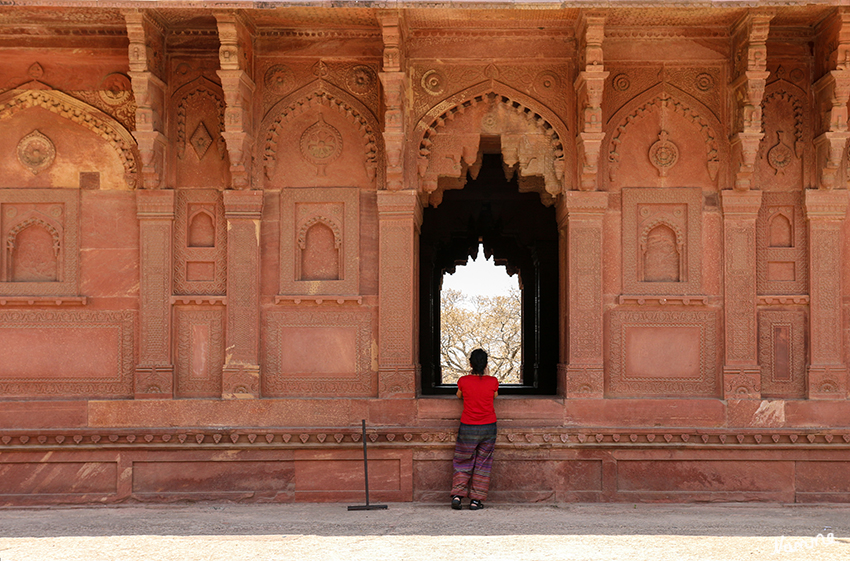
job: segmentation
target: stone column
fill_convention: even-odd
[[[847,369],[843,361],[841,287],[842,257],[842,229],[848,203],[848,191],[837,191],[807,190],[805,194],[805,208],[809,230],[810,327],[810,363],[808,369],[808,393],[810,399],[846,399],[848,390]]]
[[[167,140],[164,134],[166,85],[164,81],[165,72],[164,68],[165,52],[164,30],[155,20],[144,12],[133,10],[124,13],[129,41],[129,73],[136,103],[136,129],[132,133],[136,139],[142,163],[141,173],[143,186],[148,189],[161,188],[164,172]]]
[[[761,191],[721,192],[724,226],[725,345],[725,362],[723,372],[724,399],[760,398],[761,387],[758,354],[757,295],[756,278],[756,221],[761,204],[762,195]]]
[[[418,379],[417,356],[418,342],[416,338],[418,322],[418,244],[422,215],[422,207],[417,193],[412,190],[396,191],[379,191],[377,199],[378,206],[380,251],[379,307],[379,397],[411,398],[415,396]]]
[[[604,398],[603,343],[602,268],[603,220],[609,197],[605,192],[589,192],[567,191],[564,196],[566,219],[568,255],[567,280],[568,306],[569,360],[566,370],[566,378],[563,382],[567,397]]]
[[[259,398],[259,304],[260,232],[264,192],[258,190],[224,191],[224,204],[227,227],[227,324],[225,359],[222,374],[222,398]]]
[[[253,117],[253,94],[256,86],[251,78],[253,70],[253,38],[248,25],[234,12],[216,13],[220,44],[219,55],[221,69],[217,73],[221,81],[226,104],[225,115],[225,131],[221,133],[226,143],[230,162],[231,182],[235,189],[249,189],[251,185],[251,168],[254,138]]]
[[[135,395],[136,399],[149,398],[173,398],[173,366],[171,358],[171,304],[170,299],[172,291],[172,233],[174,216],[175,192],[170,190],[138,190],[136,194],[140,234],[140,334],[139,361],[135,371]]]

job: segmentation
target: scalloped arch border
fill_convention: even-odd
[[[414,128],[414,139],[417,152],[415,157],[429,159],[428,155],[422,155],[422,150],[428,148],[423,144],[425,140],[439,133],[439,129],[444,128],[450,123],[457,112],[483,101],[485,97],[491,94],[502,98],[502,102],[513,105],[518,113],[524,113],[529,120],[533,119],[544,132],[551,130],[557,142],[553,142],[552,151],[553,161],[563,160],[565,167],[572,159],[571,144],[564,140],[569,138],[569,129],[566,123],[540,101],[533,97],[523,93],[500,81],[491,79],[466,88],[447,97],[436,104],[419,119]],[[568,174],[562,173],[562,191],[567,189],[565,182]]]
[[[263,117],[260,127],[264,138],[256,159],[262,160],[266,179],[269,178],[276,166],[276,147],[283,123],[293,117],[301,114],[320,104],[335,108],[348,117],[351,122],[360,132],[364,140],[365,162],[367,172],[375,178],[378,189],[384,189],[384,175],[381,163],[384,151],[383,140],[379,123],[373,113],[361,102],[340,88],[322,79],[318,79],[307,84],[289,94],[272,106]]]
[[[769,102],[778,99],[782,99],[790,103],[794,111],[794,119],[795,155],[799,158],[803,157],[802,150],[804,150],[806,133],[806,116],[808,113],[808,104],[804,90],[787,80],[780,78],[768,84],[765,88],[764,96],[762,100],[763,122],[766,120],[765,115],[768,111]]]
[[[219,135],[219,142],[224,143],[221,133],[225,131],[225,108],[224,93],[222,87],[205,76],[200,76],[177,89],[172,96],[172,100],[179,100],[177,104],[177,144],[178,158],[182,158],[186,146],[186,104],[191,96],[205,93],[218,105]],[[227,154],[226,147],[222,147],[224,151],[223,157]]]
[[[137,144],[131,133],[116,120],[99,109],[60,91],[51,89],[29,90],[15,89],[0,95],[0,120],[9,119],[21,111],[34,107],[42,107],[93,132],[105,140],[116,152],[125,170],[125,180],[130,188],[135,188],[138,184],[138,171],[136,149]]]
[[[689,94],[668,83],[661,83],[640,94],[618,110],[609,120],[606,129],[606,161],[609,179],[613,181],[619,165],[619,147],[622,142],[621,137],[629,126],[660,107],[662,103],[672,103],[673,111],[684,117],[697,127],[706,143],[706,163],[711,179],[715,182],[722,162],[728,160],[728,143],[723,140],[723,125],[707,106]]]

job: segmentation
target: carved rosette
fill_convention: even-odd
[[[129,78],[123,74],[119,73],[111,73],[104,77],[98,92],[100,99],[109,106],[119,106],[125,103],[130,99],[131,85]]]
[[[660,177],[666,177],[668,170],[674,166],[678,160],[679,152],[676,144],[668,140],[669,134],[663,130],[659,133],[658,140],[650,148],[648,153],[650,162],[658,171]]]
[[[38,130],[34,130],[29,134],[22,138],[17,147],[17,154],[19,162],[35,175],[47,168],[53,163],[56,155],[55,147],[52,141]]]
[[[343,147],[343,140],[339,130],[324,121],[324,117],[320,114],[317,122],[307,128],[302,134],[300,142],[300,150],[304,159],[315,166],[319,175],[326,175],[326,166],[334,161],[341,155]]]
[[[275,94],[279,95],[283,95],[292,90],[295,85],[295,80],[292,72],[286,65],[276,65],[269,68],[266,73],[264,78],[264,82],[266,89]]]
[[[440,96],[445,90],[446,80],[442,73],[437,70],[432,69],[424,73],[421,79],[421,86],[424,91],[430,95],[435,96]]]
[[[377,78],[374,71],[367,66],[359,65],[352,68],[349,72],[346,79],[346,84],[349,90],[353,93],[360,96],[366,95],[373,91],[377,83]]]
[[[783,140],[782,135],[783,131],[777,131],[777,143],[768,151],[767,156],[769,165],[773,168],[776,175],[780,174],[784,174],[786,168],[792,161],[794,157],[794,150]]]

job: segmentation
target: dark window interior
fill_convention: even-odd
[[[559,332],[559,290],[558,235],[555,208],[544,206],[537,192],[520,193],[516,176],[507,182],[500,154],[485,154],[482,166],[476,180],[469,177],[465,187],[459,190],[446,190],[438,207],[425,208],[420,241],[420,357],[423,394],[453,394],[456,390],[456,384],[442,384],[440,358],[440,294],[443,275],[476,254],[480,243],[484,245],[485,254],[494,256],[496,262],[519,274],[522,291],[522,380],[521,384],[501,385],[500,394],[552,395],[556,393]]]

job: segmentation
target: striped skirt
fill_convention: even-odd
[[[453,463],[453,475],[451,495],[484,501],[487,496],[496,437],[496,423],[481,425],[470,425],[461,423],[458,432]]]

